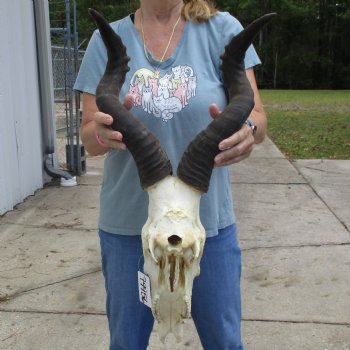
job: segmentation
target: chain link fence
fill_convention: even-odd
[[[69,92],[70,88],[67,79],[67,56],[66,47],[53,45],[52,48],[52,62],[53,70],[54,92],[55,103],[56,113],[56,128],[57,132],[61,134],[66,132],[68,125],[67,125],[69,113]],[[77,67],[79,69],[82,59],[84,55],[85,51],[81,50],[78,50]],[[73,110],[77,109],[76,108],[75,103],[75,99],[73,102]],[[74,53],[72,49],[72,56]]]
[[[56,139],[58,160],[60,167],[64,168],[74,174],[80,175],[85,172],[85,151],[80,141],[79,132],[81,118],[79,93],[74,92],[73,87],[77,72],[78,72],[84,51],[78,49],[78,35],[76,31],[76,15],[75,0],[49,0],[50,14],[51,37],[52,49],[52,58],[54,89],[56,120],[56,129],[57,135]]]

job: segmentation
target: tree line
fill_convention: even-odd
[[[278,15],[271,24],[265,27],[254,43],[263,64],[255,70],[260,87],[275,88],[300,89],[350,89],[350,0],[242,0],[238,1],[228,0],[216,0],[218,10],[227,11],[239,19],[244,26],[265,13],[276,12]],[[131,0],[76,0],[77,18],[77,28],[81,46],[85,47],[95,27],[86,10],[91,7],[101,12],[110,22],[123,17],[135,9],[135,2]],[[65,20],[64,14],[54,10],[59,0],[50,0],[50,18],[55,17],[56,21]]]

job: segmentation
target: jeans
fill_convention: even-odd
[[[241,317],[240,283],[241,267],[241,252],[237,241],[236,226],[233,225],[220,230],[218,235],[207,239],[200,265],[201,269],[200,275],[194,279],[192,295],[192,317],[197,329],[204,350],[243,350],[240,327]],[[153,326],[153,317],[150,309],[139,301],[137,271],[143,268],[142,244],[140,236],[126,236],[112,234],[99,230],[103,271],[107,296],[107,303],[106,307],[110,333],[110,350],[142,350],[147,348],[149,339]]]

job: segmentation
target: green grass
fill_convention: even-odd
[[[286,156],[292,159],[310,159],[314,158],[331,159],[350,159],[350,90],[335,91],[325,90],[261,90],[261,94],[264,106],[268,116],[268,135]]]

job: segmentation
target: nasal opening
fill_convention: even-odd
[[[168,241],[170,245],[175,246],[176,246],[182,242],[182,238],[176,235],[172,235],[168,237]]]

